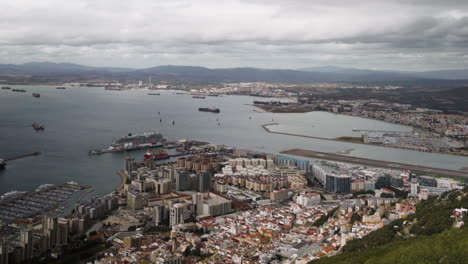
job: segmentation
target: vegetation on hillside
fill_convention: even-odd
[[[313,264],[344,263],[363,263],[367,264],[380,263],[468,263],[468,227],[468,218],[465,214],[464,220],[465,224],[461,229],[453,228],[454,218],[451,217],[455,208],[468,208],[468,187],[461,191],[454,191],[445,193],[438,197],[431,197],[427,200],[419,203],[415,214],[409,216],[405,219],[398,219],[380,229],[369,234],[363,238],[350,241],[342,248],[343,253],[339,255],[314,261]]]

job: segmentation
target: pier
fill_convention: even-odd
[[[434,168],[417,165],[408,164],[378,160],[348,156],[330,153],[314,151],[310,150],[298,149],[291,149],[280,153],[286,154],[305,157],[329,160],[365,165],[375,167],[385,168],[397,170],[411,170],[412,172],[416,172],[424,174],[434,174],[439,175],[459,178],[464,179],[468,179],[468,171]]]

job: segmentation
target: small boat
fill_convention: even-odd
[[[2,89],[6,90],[10,90],[12,88],[10,87],[2,87]]]
[[[148,95],[158,95],[159,97],[160,93],[148,93]]]
[[[62,89],[62,90],[66,89],[66,88],[62,86],[60,87],[56,87],[56,89]]]
[[[193,96],[193,98],[200,99],[205,99],[205,96],[201,96],[197,95],[195,96]]]
[[[15,89],[17,88],[13,89],[10,91],[19,92],[26,92],[26,90],[22,89]]]
[[[32,123],[32,127],[37,131],[41,131],[44,130],[44,127],[36,122],[33,124]]]
[[[184,95],[185,93],[180,92],[176,92],[175,94],[180,95]]]
[[[217,97],[220,95],[218,94],[208,94],[207,96]]]
[[[40,98],[40,94],[38,93],[32,93],[32,96],[36,98]]]
[[[2,159],[0,159],[0,169],[4,169],[6,165],[6,162]]]

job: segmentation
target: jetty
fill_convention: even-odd
[[[8,163],[5,162],[15,160],[27,157],[40,155],[42,153],[38,152],[34,152],[30,153],[22,155],[6,158],[0,158],[0,169],[4,169]]]
[[[28,157],[32,156],[36,156],[42,154],[39,152],[34,152],[30,153],[22,155],[6,158],[3,159],[5,162],[19,159]]]

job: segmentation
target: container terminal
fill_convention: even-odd
[[[6,224],[14,222],[21,219],[25,219],[57,208],[64,205],[64,203],[70,199],[74,193],[91,187],[87,186],[83,186],[73,182],[62,184],[47,184],[39,186],[36,190],[27,192],[20,192],[16,191],[7,193],[0,197],[0,222],[6,223]]]

